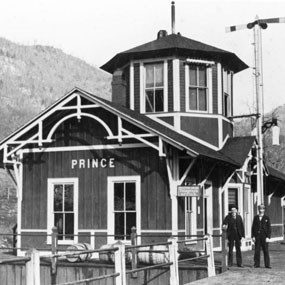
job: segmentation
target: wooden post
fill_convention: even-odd
[[[212,236],[209,234],[208,234],[204,237],[208,238],[206,240],[206,255],[209,255],[208,259],[207,257],[208,269],[208,277],[211,277],[216,275],[215,269],[214,256],[213,251],[213,247]]]
[[[53,227],[52,230],[52,235],[51,252],[52,254],[56,254],[57,253],[58,239],[58,234],[57,227]],[[51,260],[51,285],[52,285],[56,284],[57,268],[57,259],[56,257],[52,257]]]
[[[222,239],[221,243],[222,253],[222,272],[223,272],[227,271],[228,267],[228,260],[227,243],[227,238],[226,229],[223,229],[222,232]]]
[[[40,285],[40,259],[39,252],[35,249],[30,249],[26,254],[26,256],[30,258],[30,262],[29,260],[26,264],[26,284],[33,285]]]
[[[132,270],[135,269],[137,269],[137,250],[136,248],[132,248],[131,253],[132,251]],[[137,236],[136,227],[132,227],[131,230],[131,244],[132,246],[136,246],[137,244]],[[137,278],[138,275],[137,272],[135,272],[131,274],[132,279],[133,278]]]
[[[172,262],[172,265],[170,265],[170,285],[175,285],[179,284],[179,278],[178,259],[178,246],[177,239],[173,237],[172,237],[167,240],[172,243],[169,246],[169,262]]]
[[[116,247],[118,247],[118,249],[119,250],[115,251],[115,272],[120,274],[120,275],[116,277],[115,282],[116,285],[126,285],[126,274],[125,255],[125,245],[120,241],[119,241],[113,245]]]

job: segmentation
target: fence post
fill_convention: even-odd
[[[33,285],[40,285],[40,259],[39,252],[35,249],[30,249],[26,254],[27,257],[30,257],[30,262],[29,260],[26,264],[26,284]]]
[[[209,234],[208,234],[204,237],[206,237],[206,255],[209,255],[208,259],[207,257],[208,269],[208,277],[211,277],[216,275],[215,269],[214,256],[213,249],[213,245],[212,236]]]
[[[137,268],[137,250],[136,248],[132,248],[131,252],[132,258],[132,270]],[[136,246],[137,244],[137,236],[136,227],[132,227],[131,230],[131,244],[132,246]],[[135,272],[131,274],[132,279],[133,278],[137,278],[138,275],[137,272]]]
[[[120,275],[116,277],[115,282],[116,285],[126,285],[126,274],[125,255],[125,245],[120,241],[119,241],[113,245],[119,249],[116,251],[115,252],[115,273],[119,273]]]
[[[227,238],[226,229],[223,229],[222,232],[222,239],[221,243],[222,242],[221,246],[222,250],[222,272],[223,272],[227,271],[228,267],[228,260],[227,243]]]
[[[51,248],[51,252],[52,254],[56,254],[57,253],[58,239],[58,234],[57,227],[53,227],[52,230],[52,235],[51,240],[52,238]],[[52,285],[56,284],[57,266],[57,259],[56,257],[52,257],[51,260],[51,283]]]
[[[172,265],[170,265],[170,285],[175,285],[179,284],[179,277],[178,258],[178,246],[177,239],[174,237],[170,237],[167,241],[172,243],[169,246],[169,262],[172,262]]]

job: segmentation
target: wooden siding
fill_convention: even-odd
[[[158,117],[158,119],[159,119],[173,126],[174,126],[174,116],[170,116],[168,117]]]
[[[191,117],[187,117],[181,116],[181,130],[186,132],[215,146],[218,146],[218,120],[217,118],[213,118]]]
[[[31,229],[46,229],[47,225],[47,178],[58,178],[79,177],[79,229],[107,229],[107,176],[141,175],[141,196],[142,216],[141,223],[142,229],[171,229],[171,201],[170,201],[166,168],[164,158],[162,161],[158,156],[157,151],[148,148],[130,149],[119,149],[113,150],[102,150],[78,151],[31,153],[25,155],[24,160],[24,178],[22,208],[22,228]],[[103,158],[115,158],[115,168],[86,168],[82,169],[78,168],[71,169],[71,160],[76,159]]]
[[[217,69],[217,65],[213,65],[212,68],[212,86],[213,102],[212,101],[213,107],[213,114],[218,114],[218,82]]]
[[[76,281],[91,278],[95,276],[101,276],[111,274],[115,272],[114,264],[97,264],[92,262],[71,264],[66,262],[59,262],[57,265],[57,269],[56,284]],[[148,285],[169,284],[170,277],[169,268],[162,267],[156,269],[146,270],[138,272],[138,275],[136,279],[131,278],[131,274],[126,274],[126,283],[129,285],[144,284]],[[25,271],[26,271],[24,263],[21,262],[16,264],[5,264],[0,266],[0,285],[28,285],[25,281]],[[184,284],[208,277],[206,262],[198,267],[180,264],[179,267],[179,276],[180,284]],[[51,271],[50,266],[43,262],[40,264],[40,285],[51,285]],[[115,278],[110,278],[92,282],[88,282],[91,284],[104,285],[115,285]],[[220,268],[216,268],[216,274],[221,273]],[[131,270],[131,266],[127,265],[127,270]]]
[[[179,65],[179,71],[180,77],[179,75],[180,85],[180,110],[181,112],[185,112],[186,108],[186,100],[185,95],[186,97],[185,90],[185,72],[184,61],[180,60]]]
[[[173,106],[174,104],[173,99],[174,101],[173,94],[173,64],[172,60],[168,60],[167,62],[168,70],[168,112],[173,112]]]
[[[134,66],[134,110],[140,112],[140,65],[139,63],[135,63]]]
[[[225,139],[228,134],[231,137],[233,137],[233,124],[225,120],[223,120],[223,140]]]

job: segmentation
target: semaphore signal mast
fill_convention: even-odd
[[[226,28],[226,32],[232,32],[244,29],[253,29],[254,37],[254,56],[255,68],[254,66],[256,101],[256,119],[257,139],[258,143],[257,154],[257,200],[258,204],[264,203],[264,194],[263,171],[263,147],[262,128],[264,112],[264,105],[263,101],[264,97],[263,92],[263,72],[262,49],[262,37],[261,33],[262,29],[266,29],[268,26],[268,24],[279,23],[285,23],[285,17],[277,18],[260,19],[256,15],[255,21],[247,24],[231,26]]]

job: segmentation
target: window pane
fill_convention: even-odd
[[[164,109],[163,90],[156,90],[155,93],[155,111],[158,112],[163,111]]]
[[[206,86],[206,68],[204,67],[199,67],[199,86],[207,87]]]
[[[191,106],[189,106],[191,110],[197,110],[197,88],[189,88],[189,105]]]
[[[114,183],[114,210],[121,211],[125,210],[124,209],[124,183]]]
[[[75,187],[71,184],[67,184],[66,186],[65,184],[64,199],[64,211],[73,211],[73,187]]]
[[[126,213],[126,232],[127,238],[125,239],[130,239],[131,229],[132,227],[136,227],[136,213]]]
[[[156,111],[154,109],[154,94],[152,90],[148,90],[147,89],[145,98],[146,100],[145,104],[146,112],[152,112]]]
[[[190,70],[189,74],[190,78],[190,82],[189,80],[191,86],[197,86],[197,68],[192,66],[192,68],[190,65]]]
[[[56,184],[58,185],[54,185],[54,211],[62,211],[63,209],[63,185],[61,184]]]
[[[74,214],[72,213],[67,213],[69,214],[65,214],[65,235],[68,235],[64,237],[66,238],[64,239],[73,240],[74,236],[73,238],[74,230]]]
[[[158,87],[162,87],[163,85],[163,64],[156,64],[155,67],[155,86]]]
[[[131,182],[133,183],[126,183],[126,210],[136,210],[136,196],[135,187],[135,183]]]
[[[124,236],[124,227],[125,229],[124,222],[124,213],[115,213],[115,227],[114,231],[115,233],[115,237],[116,241],[118,239],[124,239],[123,234]]]
[[[58,235],[58,238],[60,240],[64,239],[63,238],[63,214],[56,213],[54,216],[55,218],[54,224],[56,228],[57,227],[59,237]]]
[[[154,87],[154,69],[153,65],[147,65],[145,66],[146,72],[146,87]]]
[[[208,110],[207,109],[207,96],[206,89],[199,89],[199,110],[204,111]]]

